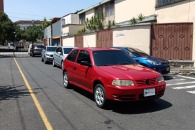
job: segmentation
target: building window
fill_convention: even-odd
[[[105,5],[105,16],[107,17],[114,16],[114,2],[113,1],[108,3]]]
[[[186,0],[156,0],[156,7],[159,7],[168,5],[173,4],[179,2],[184,1]]]
[[[96,7],[95,10],[95,15],[102,14],[103,14],[103,6],[98,6],[100,7]]]
[[[62,19],[62,26],[66,24],[65,21],[65,19]]]
[[[79,20],[80,24],[85,24],[85,13],[83,13],[79,15]]]

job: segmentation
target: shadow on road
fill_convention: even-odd
[[[29,96],[30,94],[28,90],[26,89],[22,89],[19,87],[24,87],[22,85],[20,86],[0,86],[0,101],[3,100],[7,100],[19,98],[22,96]]]
[[[157,100],[147,101],[131,102],[127,103],[115,102],[113,103],[109,106],[113,112],[119,113],[122,114],[135,114],[150,113],[163,110],[171,107],[172,105],[172,104],[162,99],[155,99]]]

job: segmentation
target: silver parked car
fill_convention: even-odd
[[[45,64],[49,62],[51,62],[52,64],[53,60],[53,55],[57,47],[58,46],[45,46],[43,50],[42,49],[41,57],[42,63],[44,61]]]
[[[54,51],[53,60],[53,64],[54,68],[55,66],[59,66],[59,67],[63,68],[63,62],[64,60],[70,52],[74,47],[70,47],[61,46],[57,47],[55,53]]]

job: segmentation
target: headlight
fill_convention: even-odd
[[[164,82],[164,77],[162,76],[157,79],[158,83],[163,82]]]
[[[112,85],[117,86],[134,86],[134,84],[132,80],[113,80]]]
[[[156,62],[154,61],[148,60],[148,62],[154,65],[161,65],[161,63],[160,62]]]
[[[51,56],[48,54],[46,54],[46,56]]]

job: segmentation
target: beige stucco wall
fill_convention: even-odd
[[[160,23],[170,23],[193,22],[193,43],[192,60],[194,60],[195,62],[195,2],[194,0],[190,2],[188,1],[180,2],[173,5],[170,5],[162,7],[156,8],[157,22]]]
[[[132,47],[137,48],[149,54],[150,54],[150,34],[151,26],[149,25],[141,25],[137,26],[131,26],[127,27],[119,28],[113,30],[113,46],[118,47],[116,46],[128,47]]]
[[[132,19],[133,17],[138,18],[138,15],[141,14],[145,16],[153,15],[155,12],[155,0],[115,0],[115,22],[118,23],[126,21]]]
[[[92,9],[86,12],[85,13],[85,18],[88,19],[86,18],[91,19],[91,16],[92,18],[95,14],[95,13],[94,9]]]
[[[86,47],[96,47],[96,33],[91,33],[89,34],[85,34],[83,37],[83,46]]]
[[[66,37],[62,38],[63,42],[63,46],[74,46],[74,41],[75,41],[74,37]]]

